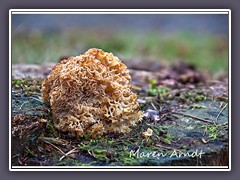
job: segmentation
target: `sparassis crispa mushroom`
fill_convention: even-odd
[[[104,52],[103,50],[93,48],[84,53],[79,56],[74,57],[70,57],[66,60],[62,60],[61,62],[54,66],[49,76],[44,81],[42,85],[42,96],[45,103],[50,106],[54,124],[57,129],[64,132],[70,132],[72,136],[80,137],[86,134],[92,137],[97,137],[107,133],[112,133],[119,134],[129,132],[134,125],[141,120],[143,112],[139,110],[139,105],[137,101],[137,95],[131,91],[131,78],[127,69],[126,65],[121,62],[118,58],[111,53]]]

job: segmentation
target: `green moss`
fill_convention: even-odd
[[[91,152],[94,157],[95,158],[99,161],[101,161],[106,160],[106,156],[107,150],[103,149],[94,149],[92,150],[91,151]]]
[[[195,101],[201,101],[206,100],[206,96],[202,95],[197,95],[194,97]]]
[[[30,156],[34,156],[35,157],[36,156],[34,152],[28,147],[25,148],[25,152],[28,156],[29,153]]]
[[[118,164],[120,165],[129,166],[134,166],[139,165],[140,158],[139,160],[138,158],[134,156],[130,156],[130,150],[128,151],[122,151],[118,153],[116,159],[118,160]]]
[[[197,90],[187,90],[182,93],[177,97],[174,98],[179,101],[181,103],[185,103],[191,105],[192,107],[194,103],[207,100],[211,100],[207,91],[200,90],[196,89]],[[198,107],[203,108],[205,107],[201,106],[203,107],[200,107],[200,105],[197,107],[197,104],[195,108],[198,108]]]
[[[163,131],[168,129],[170,127],[165,125],[163,126],[156,126],[156,129],[159,131]]]
[[[174,139],[174,135],[173,137],[172,133],[169,132],[163,136],[169,139],[169,140],[173,140]]]
[[[20,98],[14,97],[16,99],[27,99],[29,103],[23,104],[21,111],[25,108],[32,108],[28,105],[35,105],[35,107],[42,107],[44,113],[38,117],[48,120],[46,127],[39,132],[44,137],[59,138],[68,142],[64,145],[52,143],[61,149],[65,153],[66,153],[73,149],[77,149],[76,157],[66,157],[59,162],[62,155],[59,151],[44,142],[39,140],[38,146],[34,148],[31,146],[27,145],[28,149],[24,150],[24,155],[29,158],[30,157],[34,158],[43,157],[48,158],[51,163],[50,165],[69,166],[86,166],[97,165],[126,166],[139,165],[143,162],[155,163],[147,159],[137,158],[133,156],[130,157],[130,151],[139,147],[144,151],[157,151],[171,153],[173,147],[180,147],[183,151],[189,149],[188,142],[178,140],[183,137],[179,137],[174,131],[171,123],[175,123],[175,121],[166,121],[162,119],[158,122],[154,122],[147,118],[144,118],[138,125],[134,127],[130,133],[119,135],[109,134],[97,139],[92,139],[85,135],[79,139],[72,138],[69,134],[57,131],[54,127],[50,112],[50,108],[44,106],[44,103],[31,99],[32,93],[31,96],[25,97],[22,93],[22,88],[26,91],[31,91],[26,88],[31,88],[35,85],[40,87],[42,81],[32,81],[21,79],[23,80],[13,80],[14,92],[15,94],[20,93]],[[167,101],[178,101],[177,103],[185,102],[184,107],[196,109],[200,112],[207,108],[202,105],[203,103],[197,101],[209,99],[208,92],[195,88],[197,89],[187,89],[175,95],[170,99],[171,93],[160,97],[161,99],[151,97],[153,100],[147,104],[144,104],[145,108],[152,107],[151,103],[154,103],[157,109],[167,104]],[[223,131],[223,127],[218,125],[216,126],[210,125],[212,126],[202,126],[202,132],[207,129],[206,133],[209,140],[214,140],[222,138],[220,137],[227,131]],[[142,138],[142,132],[147,130],[145,129],[150,128],[153,130],[153,135],[148,139]],[[198,127],[200,124],[194,124],[194,127],[190,125],[188,127],[184,125],[184,129],[190,131]],[[156,81],[149,82],[152,89],[157,88]],[[17,106],[13,107],[18,110],[22,103],[21,101]],[[163,114],[171,114],[172,112],[167,109]],[[219,106],[213,104],[213,107],[219,107]],[[157,147],[157,145],[162,145],[161,147]],[[83,156],[80,159],[79,156]],[[168,108],[172,106],[167,106]],[[37,137],[33,135],[32,137]]]
[[[189,108],[190,109],[192,110],[197,109],[206,109],[206,106],[197,104],[192,104],[194,105],[190,105]]]
[[[187,150],[189,150],[191,148],[187,145],[182,145],[181,148]]]
[[[53,137],[57,137],[58,136],[58,132],[55,128],[52,122],[53,121],[49,121],[46,126],[46,127],[49,132],[49,134],[53,136]]]
[[[150,80],[149,84],[148,95],[152,96],[156,96],[158,94],[165,94],[169,92],[169,90],[165,88],[159,88],[158,89],[156,80]]]
[[[12,79],[12,85],[13,89],[17,89],[21,91],[22,91],[24,96],[33,96],[31,95],[41,96],[41,89],[42,79],[34,78],[35,79],[29,78],[25,78],[21,79]]]
[[[96,162],[97,161],[93,161],[89,163],[85,163],[77,160],[76,159],[68,158],[64,158],[63,160],[56,163],[56,166],[93,166]]]
[[[13,85],[20,85],[24,83],[24,80],[13,79],[12,82]]]
[[[225,134],[222,132],[220,127],[222,126],[218,125],[209,125],[207,126],[200,126],[200,128],[204,129],[204,132],[207,133],[209,139],[211,140],[215,140],[221,136]]]

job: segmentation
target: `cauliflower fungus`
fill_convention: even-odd
[[[54,66],[49,76],[44,81],[42,87],[42,96],[45,103],[51,106],[51,109],[54,125],[58,130],[65,132],[70,132],[73,136],[80,137],[84,134],[87,134],[92,137],[96,137],[108,133],[117,133],[115,134],[125,133],[130,131],[130,127],[136,125],[137,122],[141,120],[142,113],[139,109],[139,105],[137,101],[137,95],[131,91],[131,78],[127,69],[126,65],[121,62],[118,58],[111,53],[107,53],[99,49],[92,48],[80,56],[70,57],[66,60],[62,60],[61,62]]]

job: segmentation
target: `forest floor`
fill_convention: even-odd
[[[12,65],[12,110],[11,127],[12,131],[11,142],[11,152],[12,166],[228,166],[229,119],[228,88],[228,79],[227,74],[212,76],[207,73],[198,71],[193,66],[183,63],[174,64],[167,66],[163,66],[154,62],[149,62],[142,65],[136,64],[130,64],[128,65],[132,79],[133,91],[138,94],[138,101],[144,114],[143,120],[128,134],[119,135],[109,134],[97,139],[92,139],[86,136],[77,139],[72,137],[67,133],[60,132],[55,129],[53,123],[51,116],[50,108],[44,105],[41,96],[41,84],[43,80],[49,73],[53,65]],[[149,129],[152,130],[152,134],[147,137],[142,134]]]

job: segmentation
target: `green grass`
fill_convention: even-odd
[[[14,35],[12,39],[12,63],[30,63],[41,64],[47,62],[57,62],[62,57],[75,56],[86,51],[88,49],[94,47],[112,52],[121,59],[141,58],[142,59],[154,59],[163,63],[169,63],[182,60],[195,65],[200,69],[206,69],[214,73],[220,71],[227,71],[228,67],[228,39],[221,36],[217,36],[205,34],[196,34],[185,32],[170,34],[153,32],[143,33],[138,33],[126,31],[116,32],[112,30],[105,31],[101,30],[85,30],[81,31],[73,30],[72,31],[51,33],[52,34],[43,34],[34,32],[26,34],[22,34]]]

